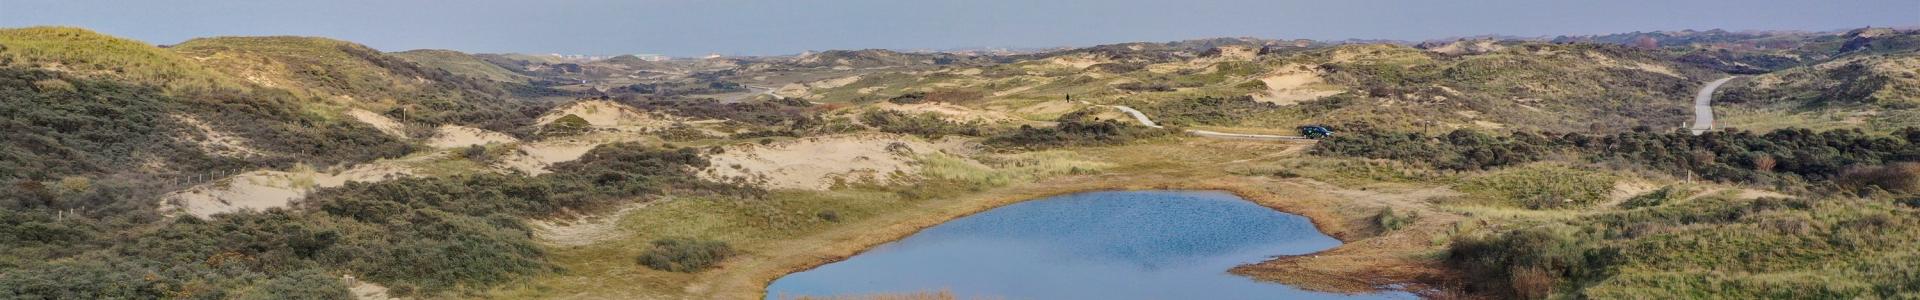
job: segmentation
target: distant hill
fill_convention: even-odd
[[[510,94],[495,83],[455,76],[451,72],[422,66],[359,44],[323,38],[278,36],[274,37],[222,37],[193,39],[171,47],[176,51],[200,61],[213,69],[259,85],[289,90],[301,96],[325,98],[352,106],[381,110],[403,109],[410,121],[467,124],[494,130],[507,131],[530,122],[531,116],[521,111],[522,103],[508,100]]]
[[[363,101],[381,101],[399,94],[416,92],[430,84],[428,70],[362,45],[324,38],[279,36],[275,37],[224,37],[192,39],[170,48],[219,71],[261,85],[286,89],[314,96],[344,96]]]
[[[393,56],[426,67],[434,68],[452,73],[456,75],[502,82],[526,83],[535,79],[530,76],[519,73],[470,54],[449,50],[441,50],[424,49],[390,53]]]
[[[989,57],[946,53],[909,53],[880,49],[866,49],[864,50],[834,50],[798,55],[786,62],[789,66],[808,68],[873,68],[907,66],[965,65],[992,62]]]

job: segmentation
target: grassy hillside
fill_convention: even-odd
[[[1726,86],[1720,100],[1737,108],[1723,126],[1768,129],[1790,126],[1830,128],[1857,128],[1885,132],[1920,124],[1920,71],[1920,32],[1890,33],[1868,37],[1856,37],[1855,50],[1832,60],[1778,71],[1736,81]]]
[[[288,90],[302,96],[326,99],[331,103],[391,113],[411,122],[468,124],[487,129],[513,133],[527,133],[526,126],[540,110],[527,108],[527,102],[512,100],[509,93],[494,83],[456,76],[447,71],[423,67],[358,44],[322,38],[283,37],[226,37],[193,39],[175,46],[171,49],[203,62],[214,70],[264,86]]]
[[[532,77],[512,71],[474,56],[462,52],[447,50],[434,50],[424,49],[392,53],[391,55],[422,66],[443,70],[456,75],[502,82],[521,83],[526,83],[533,79]]]
[[[140,42],[101,34],[84,29],[61,27],[34,27],[14,29],[0,29],[0,66],[8,66],[62,71],[77,75],[135,81],[152,84],[176,86],[236,88],[240,84],[231,77],[208,69],[189,58],[170,51]]]
[[[172,47],[174,51],[201,61],[215,70],[265,86],[281,88],[315,96],[347,96],[363,101],[380,101],[390,99],[393,95],[417,92],[427,84],[426,71],[362,45],[322,38],[284,37],[225,37],[192,39]]]

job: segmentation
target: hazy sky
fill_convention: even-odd
[[[689,56],[715,52],[732,55],[788,54],[808,50],[877,48],[918,49],[1079,46],[1132,41],[1165,41],[1210,37],[1424,39],[1487,34],[1530,36],[1689,29],[1768,30],[1827,30],[1868,26],[1920,26],[1920,0],[1796,1],[1764,0],[1618,0],[1596,1],[1536,0],[1345,0],[1333,1],[1259,0],[849,0],[756,0],[524,1],[331,0],[327,1],[37,0],[0,0],[0,27],[47,25],[77,26],[158,44],[172,44],[194,37],[232,35],[315,35],[355,41],[387,51],[434,48],[479,52],[573,53],[578,54],[654,53]]]

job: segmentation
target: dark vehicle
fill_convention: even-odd
[[[1333,137],[1333,131],[1326,126],[1318,125],[1308,125],[1306,126],[1302,126],[1298,128],[1302,136],[1313,139],[1321,139]]]

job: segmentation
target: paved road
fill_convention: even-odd
[[[767,87],[752,85],[742,85],[750,91],[744,94],[733,96],[721,100],[722,103],[736,103],[757,95],[767,95],[772,97],[775,99],[782,99],[786,98],[773,93],[777,90],[771,87]]]
[[[1693,108],[1695,116],[1691,130],[1692,134],[1699,135],[1704,133],[1713,129],[1714,125],[1714,117],[1710,105],[1713,95],[1717,88],[1736,77],[1730,76],[1710,82],[1701,88],[1694,100],[1694,106]]]
[[[1203,130],[1188,129],[1186,133],[1198,136],[1214,138],[1231,139],[1264,140],[1307,140],[1308,138],[1297,136],[1275,135],[1253,134],[1227,133]],[[1145,126],[1156,128],[1165,128],[1151,120],[1142,112],[1126,106],[1114,105],[1107,105],[1120,110],[1130,115]]]

